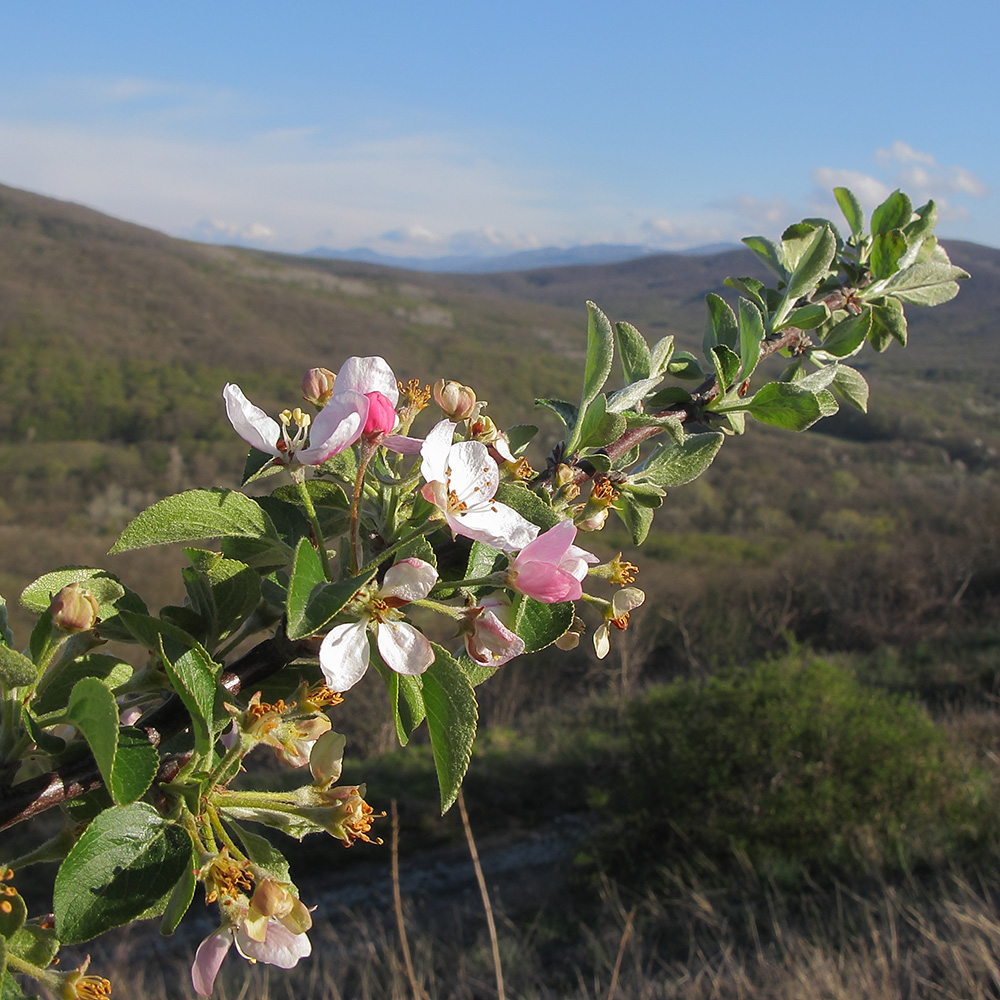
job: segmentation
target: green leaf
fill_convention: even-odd
[[[191,861],[191,841],[183,829],[161,817],[154,808],[143,802],[106,809],[92,821],[59,869],[55,882],[53,897],[57,933],[62,943],[79,944],[106,931],[144,917],[158,915],[164,908],[175,884]]]
[[[665,373],[674,350],[674,339],[673,335],[667,335],[655,344],[651,351],[651,369],[650,373],[651,377],[659,376]]]
[[[706,357],[711,357],[712,348],[718,345],[723,345],[731,349],[736,349],[739,337],[738,328],[736,316],[727,302],[715,293],[709,293],[706,297],[707,314],[704,327],[703,342],[703,351]]]
[[[751,377],[760,358],[762,344],[764,337],[764,325],[760,310],[750,301],[741,297],[739,301],[739,338],[741,363],[738,376],[741,381]]]
[[[58,953],[60,943],[53,928],[40,926],[35,924],[24,924],[7,942],[7,951],[9,955],[15,955],[40,968],[47,968]]]
[[[881,293],[895,297],[903,302],[917,305],[932,306],[948,301],[957,295],[959,289],[957,281],[969,277],[968,273],[953,265],[936,262],[915,263],[892,277],[881,286]]]
[[[871,222],[871,231],[874,238],[893,229],[902,229],[911,222],[912,214],[912,204],[909,198],[897,189],[881,204],[873,211]]]
[[[764,283],[754,278],[746,277],[736,278],[728,277],[723,281],[726,286],[736,289],[756,305],[763,314],[767,312],[763,293],[765,289]]]
[[[661,377],[657,376],[632,383],[610,394],[607,403],[607,412],[612,414],[623,413],[627,414],[637,404],[661,381]]]
[[[836,239],[830,225],[816,229],[789,278],[782,303],[774,322],[776,328],[784,323],[784,319],[800,297],[812,292],[829,270],[836,251]]]
[[[867,412],[867,406],[869,394],[869,388],[865,378],[856,370],[846,365],[836,365],[837,371],[832,384],[835,389],[847,400],[863,412]]]
[[[800,383],[772,382],[762,387],[749,402],[747,410],[760,422],[790,430],[803,431],[821,418],[837,412],[838,406],[831,392],[825,389],[815,391],[801,388]]]
[[[569,629],[575,615],[575,607],[573,602],[560,602],[552,604],[545,604],[530,598],[522,596],[515,605],[511,628],[525,643],[525,653],[536,652],[547,647],[553,643]]]
[[[649,484],[642,484],[629,482],[620,486],[620,493],[628,495],[636,504],[653,509],[661,508],[666,492],[662,488]]]
[[[144,734],[130,727],[119,730],[119,714],[114,696],[105,684],[93,677],[83,677],[73,688],[65,714],[65,720],[78,728],[88,742],[105,784],[116,804],[123,805],[136,801],[148,789],[159,765],[159,756]]]
[[[861,347],[870,333],[872,322],[872,308],[866,305],[858,315],[851,315],[833,327],[829,332],[822,345],[822,350],[836,357],[846,357],[851,355]]]
[[[263,869],[275,880],[283,882],[291,882],[291,877],[288,862],[282,853],[266,838],[250,831],[235,822],[229,822],[237,834],[247,856],[254,864]]]
[[[226,537],[277,538],[274,527],[260,506],[251,499],[238,491],[220,489],[204,490],[200,489],[187,491],[164,499],[148,508],[129,523],[111,550],[112,554],[160,544]]]
[[[472,684],[453,657],[442,647],[432,643],[436,655],[434,663],[423,676],[423,693],[427,711],[428,730],[440,789],[442,814],[448,810],[456,799],[470,762],[478,721],[478,708]]]
[[[739,373],[741,361],[739,355],[729,348],[723,345],[718,345],[711,349],[710,356],[714,365],[717,379],[723,392],[727,391]]]
[[[31,709],[40,716],[63,709],[68,702],[72,689],[82,677],[95,677],[112,691],[124,683],[132,676],[133,668],[129,663],[112,655],[92,653],[81,657],[69,663],[64,663],[55,674],[47,674],[37,690]]]
[[[881,299],[874,300],[872,304],[872,324],[869,333],[869,339],[875,349],[880,352],[885,351],[892,338],[905,347],[907,342],[907,323],[901,303],[896,298],[886,297]]]
[[[642,334],[631,324],[624,322],[616,322],[615,331],[620,361],[625,382],[629,384],[650,378],[653,373],[650,350]]]
[[[725,436],[720,432],[707,432],[687,435],[683,443],[661,447],[652,453],[635,477],[637,482],[648,482],[663,488],[683,485],[699,477],[711,464],[722,445]]]
[[[781,248],[772,241],[761,236],[743,237],[742,242],[747,246],[782,280],[786,279],[788,274],[785,266]]]
[[[786,319],[786,324],[804,330],[817,328],[829,319],[830,311],[824,303],[813,303],[794,309]]]
[[[241,485],[245,486],[252,482],[278,472],[283,468],[281,464],[275,462],[275,456],[258,450],[251,447],[247,456],[244,467]]]
[[[626,430],[626,421],[621,413],[607,413],[607,397],[602,393],[597,396],[588,408],[579,430],[578,439],[578,447],[602,447],[616,440]]]
[[[350,447],[333,456],[317,467],[319,472],[336,476],[345,482],[353,484],[356,480],[358,467],[355,447]]]
[[[704,372],[697,358],[691,353],[684,351],[674,352],[673,358],[667,366],[668,372],[679,378],[689,380],[700,380],[704,378]]]
[[[573,427],[577,420],[579,408],[573,404],[562,400],[556,399],[536,398],[534,401],[536,406],[542,406],[549,409],[557,415],[567,428]]]
[[[925,205],[915,210],[916,218],[907,224],[903,231],[909,246],[915,249],[927,239],[932,234],[937,222],[937,206],[933,200],[929,200]]]
[[[355,577],[333,583],[323,583],[311,593],[302,616],[294,625],[289,621],[287,634],[290,639],[298,639],[321,632],[330,622],[350,601],[358,591],[372,580],[376,573],[375,567]]]
[[[901,229],[892,229],[876,236],[873,240],[870,259],[873,277],[877,280],[888,278],[898,270],[900,259],[907,250],[907,242]]]
[[[198,865],[193,856],[190,864],[186,865],[183,872],[172,890],[161,918],[159,929],[160,934],[164,936],[172,935],[189,908],[193,900],[197,882],[195,871]]]
[[[9,905],[9,909],[0,910],[0,939],[10,939],[23,927],[27,918],[27,907],[22,895],[3,896],[3,898]]]
[[[6,689],[33,684],[38,676],[38,670],[33,661],[23,654],[5,645],[0,645],[0,681]]]
[[[525,486],[512,483],[500,483],[496,493],[496,499],[515,510],[532,523],[545,530],[555,525],[560,519],[550,505]]]
[[[863,208],[854,194],[847,187],[834,187],[833,193],[850,228],[852,235],[857,243],[865,228],[865,220]]]
[[[98,602],[98,614],[100,618],[110,617],[116,613],[115,603],[126,594],[126,589],[116,577],[104,570],[85,567],[66,567],[48,573],[32,582],[25,588],[20,597],[20,602],[22,606],[36,613],[48,612],[52,597],[70,583],[79,583],[85,586]]]
[[[614,352],[614,337],[610,323],[602,311],[593,302],[587,301],[588,319],[587,350],[583,389],[580,406],[581,410],[585,409],[601,391],[611,372]]]
[[[507,429],[506,434],[511,452],[516,457],[521,455],[538,432],[539,428],[537,426],[528,424],[520,424]]]
[[[287,608],[287,633],[289,638],[296,639],[308,634],[306,621],[306,611],[310,597],[315,589],[326,581],[320,558],[316,550],[307,538],[301,538],[296,549],[288,587]]]
[[[614,509],[625,525],[629,532],[634,545],[642,545],[647,537],[654,516],[653,509],[637,503],[632,495],[622,494]]]
[[[261,598],[261,584],[259,574],[241,561],[226,558],[217,552],[190,548],[184,550],[193,565],[182,569],[182,575],[192,609],[204,622],[206,632],[210,638],[209,645],[213,648],[219,639],[229,634],[255,610]]]
[[[2,596],[0,596],[0,643],[9,647],[13,647],[14,643],[13,635],[9,627],[7,607],[6,602]]]

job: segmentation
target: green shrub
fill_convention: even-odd
[[[958,761],[940,729],[917,704],[861,684],[848,672],[816,657],[794,654],[714,676],[703,683],[682,681],[654,690],[627,710],[628,749],[618,774],[593,795],[604,822],[593,844],[596,862],[625,881],[641,878],[657,867],[706,862],[718,866],[744,854],[759,871],[774,875],[913,866],[964,857],[991,838],[995,823],[986,777]]]

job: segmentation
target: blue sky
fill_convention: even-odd
[[[946,14],[938,2],[825,5],[777,0],[750,5],[732,0],[590,2],[423,2],[142,2],[40,2],[5,5],[0,22],[5,43],[0,70],[0,182],[77,202],[179,236],[302,252],[319,245],[428,256],[598,242],[637,243],[671,249],[737,239],[752,232],[772,236],[804,215],[836,213],[829,187],[851,185],[869,208],[898,185],[920,201],[938,200],[942,235],[1000,246],[997,41],[1000,5],[972,0]]]

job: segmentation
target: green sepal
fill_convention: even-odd
[[[149,804],[139,802],[107,809],[94,818],[61,866],[55,880],[53,900],[57,934],[64,944],[79,944],[109,930],[162,912],[176,883],[191,860],[191,841],[182,828],[165,819]]]

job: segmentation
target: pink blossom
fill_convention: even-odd
[[[468,656],[482,666],[499,667],[522,653],[525,647],[524,640],[510,630],[500,617],[507,606],[495,598],[487,598],[481,604],[467,609],[468,623],[465,632],[465,643]]]
[[[577,531],[575,524],[569,519],[559,522],[523,548],[510,565],[507,574],[509,585],[518,591],[543,603],[553,603],[576,600],[582,596],[582,582],[588,572],[588,564],[595,564],[600,560],[591,553],[573,544]]]
[[[335,691],[345,691],[361,680],[370,663],[369,626],[375,630],[378,651],[385,663],[397,673],[410,676],[424,673],[433,662],[435,655],[430,643],[423,634],[412,625],[402,620],[398,608],[407,603],[425,598],[437,581],[438,575],[434,567],[422,560],[412,558],[399,561],[387,571],[381,588],[370,599],[368,608],[357,622],[335,626],[322,641],[319,652],[319,661],[328,686]]]
[[[452,443],[455,425],[444,419],[432,429],[423,443],[421,472],[427,482],[421,494],[441,510],[452,532],[484,543],[494,548],[509,551],[524,547],[537,536],[539,529],[510,507],[496,500],[495,496],[499,483],[499,470],[484,444],[476,441],[463,441]]]

